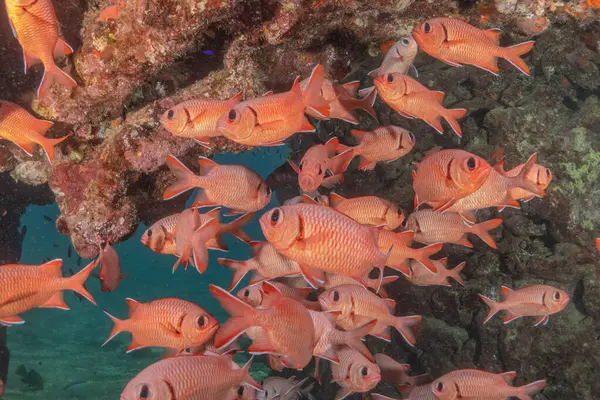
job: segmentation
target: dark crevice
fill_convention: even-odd
[[[585,303],[583,299],[584,294],[585,290],[583,281],[581,278],[576,284],[572,296],[572,302],[577,310],[581,313],[585,315],[589,315],[585,306]]]

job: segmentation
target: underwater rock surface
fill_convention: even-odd
[[[30,158],[10,142],[0,142],[0,236],[3,250],[0,264],[20,258],[19,217],[28,204],[47,204],[55,198],[62,213],[56,224],[59,231],[72,239],[75,250],[86,259],[98,253],[97,233],[114,243],[126,239],[142,220],[149,223],[183,208],[185,196],[164,203],[160,196],[173,179],[164,165],[165,155],[172,154],[186,162],[211,152],[189,140],[171,136],[158,123],[161,114],[178,102],[197,97],[225,99],[242,90],[244,99],[260,95],[268,90],[287,91],[296,75],[306,77],[317,63],[322,63],[333,81],[360,79],[368,86],[366,74],[383,59],[379,45],[408,34],[416,21],[436,16],[463,16],[480,27],[504,27],[503,43],[518,43],[535,35],[536,45],[527,58],[533,77],[525,77],[505,62],[499,77],[471,68],[452,68],[420,52],[415,64],[426,87],[446,92],[448,106],[468,108],[468,116],[462,121],[463,139],[447,133],[441,137],[422,121],[404,119],[378,100],[375,106],[381,125],[392,124],[409,129],[417,139],[411,155],[368,172],[358,172],[354,162],[336,192],[347,197],[374,194],[392,201],[408,212],[413,206],[411,162],[420,160],[431,147],[464,148],[488,160],[506,152],[506,166],[513,167],[537,151],[538,162],[551,170],[554,177],[545,197],[524,204],[522,210],[480,211],[480,218],[503,218],[504,224],[492,233],[499,247],[493,251],[476,238],[474,249],[446,245],[450,267],[466,259],[467,288],[422,288],[400,280],[387,287],[390,295],[398,300],[397,314],[412,312],[426,316],[416,348],[407,347],[395,333],[391,344],[369,339],[369,346],[411,364],[416,373],[428,373],[434,377],[460,367],[519,372],[517,384],[548,378],[548,386],[536,399],[596,399],[600,390],[597,373],[600,369],[600,263],[592,244],[600,229],[600,24],[597,11],[581,2],[564,5],[551,1],[465,1],[437,3],[402,0],[224,1],[129,0],[121,18],[107,23],[95,22],[100,8],[109,3],[75,3],[59,0],[54,3],[66,39],[76,50],[67,67],[80,85],[73,92],[56,87],[45,100],[32,100],[42,72],[38,67],[23,76],[21,50],[4,22],[0,31],[0,43],[7,62],[0,72],[1,98],[31,107],[39,116],[58,122],[49,135],[56,138],[72,131],[74,136],[58,147],[55,163],[50,166],[40,151]],[[528,317],[504,326],[498,316],[482,327],[487,310],[476,293],[498,298],[501,284],[516,289],[536,282],[558,286],[573,295],[566,310],[551,318],[550,327],[535,327]],[[353,144],[347,122],[321,121],[316,134],[298,134],[289,141],[295,159],[310,146],[337,135],[344,144]],[[297,175],[285,164],[268,179],[282,201],[298,194]],[[213,152],[242,151],[244,147],[220,138],[213,141]],[[364,113],[358,129],[369,130],[379,126]],[[329,384],[320,398],[330,399],[337,388]],[[215,52],[216,58],[202,53],[203,48]],[[4,9],[0,10],[0,20],[7,21]],[[377,392],[395,393],[384,386]]]

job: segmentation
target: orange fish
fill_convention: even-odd
[[[232,269],[233,275],[231,283],[228,289],[230,291],[236,287],[248,272],[254,271],[250,281],[250,285],[254,285],[263,281],[281,277],[297,276],[302,275],[297,263],[282,255],[268,242],[251,242],[250,246],[253,254],[252,258],[245,261],[239,261],[221,258],[217,260],[219,264]]]
[[[376,77],[374,81],[375,86],[381,97],[390,107],[401,115],[407,118],[416,118],[421,119],[442,135],[444,132],[441,121],[443,117],[458,136],[462,138],[462,130],[457,120],[462,118],[467,114],[467,109],[447,109],[442,104],[445,94],[440,91],[434,91],[430,90],[409,76],[397,73],[392,73]]]
[[[442,249],[443,245],[442,243],[433,244],[429,246],[416,249],[410,247],[413,242],[414,232],[400,232],[398,233],[385,230],[380,233],[378,240],[378,245],[380,250],[392,248],[387,259],[385,265],[400,272],[406,276],[410,276],[409,262],[411,258],[418,261],[429,270],[433,273],[437,273],[436,266],[430,258]]]
[[[184,356],[167,358],[159,361],[142,370],[135,378],[131,380],[121,394],[120,400],[163,399],[192,400],[197,399],[224,399],[229,395],[232,388],[242,385],[259,390],[263,388],[250,376],[249,370],[252,359],[242,368],[233,368],[231,356],[218,356],[188,355]]]
[[[407,230],[414,232],[414,240],[418,242],[427,244],[442,243],[452,243],[472,248],[472,244],[468,239],[468,234],[471,233],[476,235],[492,248],[497,249],[496,243],[489,232],[502,224],[502,219],[494,219],[473,225],[468,224],[459,214],[448,212],[444,213],[436,212],[428,209],[414,212],[410,214],[405,225],[402,226]]]
[[[413,172],[413,188],[415,192],[415,209],[424,203],[435,204],[434,211],[445,211],[454,204],[457,200],[473,193],[481,187],[490,175],[491,167],[486,161],[479,157],[466,151],[455,149],[439,150],[428,155],[417,165],[417,170]]]
[[[459,213],[470,222],[475,222],[474,211],[485,208],[492,207],[505,207],[520,208],[519,202],[512,196],[515,194],[514,189],[521,189],[534,195],[540,197],[544,197],[544,189],[534,181],[529,180],[528,177],[535,164],[537,155],[533,154],[518,174],[514,176],[508,176],[499,172],[495,169],[492,169],[488,177],[481,187],[471,194],[457,200],[449,207],[444,211]],[[438,205],[429,203],[437,209]]]
[[[270,285],[274,286],[282,295],[288,298],[293,299],[304,305],[308,310],[320,310],[319,302],[307,300],[307,296],[312,292],[312,288],[292,288],[281,282],[271,281]],[[241,300],[255,308],[261,306],[265,297],[262,285],[251,285],[239,290],[235,295]]]
[[[290,160],[288,162],[298,175],[299,185],[303,192],[312,193],[316,192],[319,187],[331,188],[343,181],[343,174],[352,160],[353,155],[349,152],[335,156],[346,146],[340,146],[338,137],[334,137],[328,141],[325,145],[318,144],[309,148],[304,155],[299,165]],[[328,177],[325,176],[328,171],[332,175]]]
[[[516,372],[507,372],[500,374],[496,374],[484,371],[469,369],[452,371],[436,380],[431,385],[433,393],[438,400],[452,400],[460,398],[465,399],[504,399],[514,397],[523,400],[532,400],[532,397],[543,389],[545,385],[545,380],[540,380],[525,386],[517,387],[512,386],[514,380],[516,376]]]
[[[304,114],[306,110],[310,109],[324,117],[329,117],[330,111],[329,104],[322,98],[320,93],[324,77],[324,70],[322,65],[317,65],[311,75],[306,90],[302,90],[300,86],[300,78],[298,77],[290,91],[279,94],[268,94],[262,97],[241,102],[220,117],[217,122],[217,129],[222,135],[235,142],[250,146],[273,146],[284,145],[283,141],[297,132],[315,132],[314,128]]]
[[[410,364],[401,364],[390,357],[383,353],[379,353],[375,355],[375,361],[379,368],[380,368],[382,380],[386,383],[401,388],[405,386],[416,386],[419,382],[429,375],[425,374],[417,376],[409,376],[408,373],[411,369]]]
[[[324,289],[328,289],[347,284],[351,284],[360,285],[360,282],[367,282],[367,287],[377,291],[380,282],[379,278],[370,278],[368,274],[358,281],[353,278],[338,274],[327,273],[325,276],[325,282],[320,286]],[[396,281],[400,277],[392,275],[394,276],[386,276],[382,279],[378,294],[384,298],[388,297],[387,293],[384,286]]]
[[[314,289],[325,280],[323,272],[337,273],[360,279],[374,268],[380,269],[380,277],[383,277],[383,270],[387,256],[378,249],[377,244],[380,228],[365,226],[328,207],[312,204],[294,204],[276,208],[263,215],[260,219],[262,231],[268,241],[283,255],[297,262],[304,276]]]
[[[263,179],[251,169],[241,165],[221,165],[207,158],[201,157],[198,161],[200,168],[200,176],[195,175],[182,163],[170,154],[167,158],[167,165],[177,178],[177,182],[167,188],[164,193],[163,199],[168,200],[186,191],[197,187],[201,189],[195,199],[193,207],[203,207],[221,205],[230,208],[237,213],[255,212],[265,207],[271,199],[271,190]]]
[[[191,208],[180,213],[177,221],[175,239],[176,249],[176,253],[179,257],[173,268],[173,273],[181,262],[185,269],[189,261],[193,255],[195,266],[199,273],[204,273],[207,267],[209,258],[206,243],[218,233],[219,224],[216,219],[211,218],[203,220],[195,208]]]
[[[384,229],[390,230],[394,230],[404,221],[404,214],[394,204],[382,198],[374,196],[364,196],[347,199],[335,193],[331,193],[329,199],[330,206],[345,215],[364,225],[383,226]]]
[[[98,277],[101,284],[101,292],[111,292],[117,289],[121,280],[127,277],[129,275],[122,273],[121,265],[118,254],[110,245],[108,238],[106,240],[106,244],[103,250],[102,246],[101,239],[98,236],[99,254],[100,273]]]
[[[17,264],[9,264],[0,266],[0,314],[0,325],[10,326],[17,324],[23,324],[24,320],[17,315],[35,308],[57,308],[69,311],[68,305],[64,301],[63,290],[71,290],[82,296],[95,305],[97,305],[90,293],[84,288],[84,284],[91,271],[97,266],[97,262],[93,262],[76,274],[64,279],[61,272],[62,260],[57,259],[38,266]]]
[[[410,132],[402,128],[394,126],[384,126],[369,132],[356,130],[351,130],[350,133],[355,139],[358,145],[345,148],[353,153],[351,155],[360,157],[359,169],[364,170],[371,170],[375,168],[376,163],[380,161],[391,162],[396,160],[402,157],[411,151],[415,143],[415,138]]]
[[[111,5],[106,7],[101,10],[98,17],[96,21],[99,22],[107,22],[111,20],[117,19],[121,16],[121,12],[125,7],[125,1],[120,1],[118,5]]]
[[[505,325],[518,318],[525,316],[533,316],[537,317],[535,326],[548,323],[550,315],[557,313],[566,307],[569,301],[569,297],[567,293],[559,289],[545,285],[532,285],[516,290],[512,290],[505,286],[501,286],[501,293],[504,301],[499,302],[495,302],[481,294],[479,295],[490,308],[490,310],[484,322],[485,325],[497,312],[504,310],[506,314],[503,321]]]
[[[307,310],[301,303],[283,296],[274,286],[267,282],[262,282],[263,300],[260,308],[256,309],[224,290],[211,284],[208,288],[212,294],[232,317],[220,328],[215,337],[215,345],[219,348],[226,346],[243,334],[247,332],[253,341],[248,350],[251,354],[274,354],[283,356],[282,361],[287,368],[302,369],[311,361],[314,344],[314,330],[311,317]]]
[[[600,238],[596,238],[596,247],[598,251],[599,253],[600,251]]]
[[[544,191],[548,187],[552,179],[552,174],[550,170],[538,164],[534,164],[530,171],[526,176],[527,180],[535,184]],[[514,188],[510,190],[510,196],[516,200],[521,200],[524,202],[530,201],[537,196],[521,188]],[[508,171],[504,171],[503,166],[504,160],[501,160],[494,168],[508,177],[517,177],[525,166],[525,164],[521,164]],[[505,208],[501,207],[500,212]]]
[[[37,93],[38,97],[43,97],[52,86],[55,81],[62,85],[73,88],[78,84],[55,64],[54,58],[74,53],[73,49],[63,40],[58,35],[58,21],[51,0],[39,0],[35,1],[23,0],[6,0],[6,6],[9,20],[13,33],[23,48],[24,68],[25,73],[33,65],[41,62],[44,66],[44,74]]]
[[[529,68],[521,56],[529,52],[536,41],[529,41],[508,47],[499,47],[500,29],[481,30],[461,20],[449,18],[434,18],[416,26],[411,33],[421,49],[430,55],[452,66],[472,65],[497,75],[500,71],[497,63],[499,58],[505,59],[526,75],[530,75]]]
[[[44,136],[49,128],[53,126],[52,122],[38,119],[33,116],[23,108],[11,102],[0,100],[0,137],[10,141],[17,145],[31,157],[35,149],[35,144],[41,145],[46,153],[48,160],[52,163],[54,156],[54,146],[67,139],[70,135],[56,139],[48,138]]]
[[[367,289],[358,285],[342,285],[325,291],[318,297],[323,310],[339,312],[336,324],[346,330],[351,330],[364,325],[376,319],[377,323],[370,334],[386,341],[391,342],[391,332],[389,327],[393,326],[412,347],[416,344],[416,338],[412,328],[420,324],[421,316],[398,317],[393,315],[396,304],[393,299],[383,299]]]
[[[363,98],[357,98],[358,87],[360,86],[360,81],[355,81],[343,84],[336,84],[324,78],[321,90],[321,95],[325,101],[329,102],[330,112],[328,116],[323,115],[308,108],[306,113],[311,116],[317,119],[326,119],[331,118],[340,119],[353,124],[358,124],[360,120],[355,116],[354,111],[358,109],[362,109],[377,120],[377,115],[372,108],[377,96],[377,92],[373,91]],[[299,83],[302,89],[306,90],[310,79],[306,79]]]
[[[198,99],[186,101],[178,104],[164,113],[160,120],[161,125],[168,131],[175,136],[191,138],[204,146],[210,145],[210,138],[222,135],[216,128],[217,120],[223,115],[240,102],[241,92],[230,99],[225,101],[206,99]]]
[[[379,367],[374,363],[370,361],[359,352],[349,347],[341,347],[338,352],[340,361],[339,364],[332,364],[332,380],[341,386],[340,390],[336,393],[335,399],[340,400],[345,398],[353,393],[365,393],[374,388],[379,382],[381,378]]]
[[[128,353],[135,350],[146,347],[163,347],[180,351],[189,347],[199,346],[210,340],[219,328],[219,324],[213,316],[197,305],[180,299],[170,298],[155,300],[148,303],[141,303],[127,297],[126,301],[129,308],[129,319],[121,320],[104,311],[107,316],[115,323],[111,333],[103,346],[121,332],[130,332],[132,336],[132,341],[127,350]]]
[[[463,286],[464,286],[464,281],[460,274],[460,273],[466,264],[466,261],[461,263],[452,269],[447,269],[447,257],[439,260],[432,260],[437,269],[437,273],[433,274],[420,263],[411,259],[410,266],[410,275],[406,277],[408,281],[418,286],[433,286],[438,285],[450,287],[451,285],[448,280],[448,278],[452,278]]]

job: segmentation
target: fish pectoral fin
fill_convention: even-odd
[[[330,189],[339,184],[343,181],[343,174],[337,174],[339,175],[335,175],[325,178],[321,184],[324,187]]]
[[[325,275],[322,271],[300,264],[299,263],[299,268],[304,278],[311,287],[316,290],[324,283],[325,279]]]
[[[285,124],[285,120],[275,120],[277,121],[272,121],[263,123],[256,125],[255,129],[257,129],[261,131],[262,132],[269,132],[274,131],[281,130],[283,125]]]
[[[19,324],[23,324],[25,321],[17,315],[13,316],[10,316],[0,317],[0,325],[9,326]]]
[[[462,64],[452,61],[446,59],[442,59],[440,60],[447,64],[454,67],[462,67]]]
[[[536,327],[540,325],[545,325],[547,324],[549,320],[549,316],[547,315],[543,316],[540,316],[537,318],[534,326]]]
[[[204,110],[199,110],[198,112],[187,124],[192,126],[202,121],[205,117],[206,111]]]
[[[64,300],[63,292],[61,291],[60,291],[56,293],[49,299],[43,304],[38,307],[40,308],[56,308],[66,310],[70,310],[70,309]]]

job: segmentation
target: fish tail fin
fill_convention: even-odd
[[[467,111],[466,109],[447,109],[444,115],[444,118],[451,127],[454,132],[460,137],[462,137],[462,130],[458,121],[458,120],[462,118],[466,115]]]
[[[163,199],[166,200],[173,198],[195,187],[195,175],[180,161],[175,157],[169,154],[166,158],[166,163],[170,170],[176,177],[177,181],[166,189],[163,195]]]
[[[393,325],[396,329],[402,336],[406,342],[413,346],[416,344],[416,336],[414,328],[418,327],[420,325],[422,317],[420,316],[411,316],[407,317],[393,317]]]
[[[543,390],[545,386],[546,382],[545,380],[541,380],[534,382],[527,385],[523,386],[517,388],[518,392],[514,396],[521,400],[531,400],[533,396]]]
[[[45,96],[55,82],[59,83],[61,85],[73,88],[77,86],[77,84],[75,80],[57,66],[54,64],[50,66],[45,66],[44,74],[37,92],[39,99]]]
[[[533,48],[535,41],[531,40],[510,47],[504,48],[504,53],[503,58],[505,59],[527,76],[530,76],[530,71],[529,67],[526,63],[520,56],[521,56],[529,52]]]
[[[43,148],[45,152],[50,163],[52,163],[54,158],[55,153],[54,146],[60,143],[69,138],[72,135],[70,134],[63,137],[55,139],[51,138],[41,137],[39,138],[38,142]]]
[[[216,261],[221,265],[227,267],[233,271],[233,276],[231,282],[229,286],[228,291],[232,291],[241,281],[249,271],[253,270],[252,265],[247,261],[240,261],[222,258],[220,258]]]
[[[377,116],[373,107],[374,104],[378,94],[377,90],[372,90],[367,96],[360,100],[361,104],[360,108],[371,115],[376,121],[378,121]]]
[[[494,240],[489,233],[489,231],[496,228],[502,224],[503,220],[501,219],[494,219],[473,225],[471,228],[471,232],[478,236],[482,240],[489,246],[494,249],[498,248]]]
[[[109,342],[117,335],[122,332],[125,331],[125,321],[117,318],[113,316],[105,310],[103,310],[103,311],[111,320],[114,324],[113,328],[109,336],[101,346],[104,346]]]
[[[347,333],[346,345],[350,347],[359,352],[372,362],[376,362],[373,357],[366,345],[362,342],[362,338],[367,335],[371,333],[377,324],[377,320],[374,320],[361,327],[352,330]]]
[[[309,79],[309,81],[303,94],[303,101],[306,107],[311,109],[315,112],[323,117],[328,118],[330,115],[330,103],[322,97],[321,90],[324,79],[324,67],[319,63],[313,70]]]
[[[91,294],[87,290],[84,285],[87,279],[92,271],[98,264],[98,260],[91,262],[91,263],[76,274],[68,278],[67,279],[67,289],[71,290],[79,294],[84,297],[93,304],[97,305]]]
[[[460,273],[464,268],[466,264],[466,262],[461,262],[461,263],[451,270],[450,270],[448,275],[456,281],[463,286],[465,286],[465,283],[463,279],[460,274]]]
[[[253,240],[242,228],[246,225],[252,221],[256,213],[246,213],[233,221],[222,226],[220,233],[230,233],[242,241],[249,243]]]
[[[490,309],[483,323],[484,325],[497,313],[501,310],[501,308],[500,304],[492,300],[487,297],[480,294],[479,295],[480,297]]]
[[[209,289],[210,292],[220,304],[231,316],[220,328],[216,334],[214,343],[216,348],[220,349],[229,345],[233,342],[249,328],[252,326],[254,317],[256,310],[251,306],[231,294],[220,287],[210,284]]]
[[[416,250],[414,259],[421,263],[422,265],[434,274],[438,272],[437,268],[433,262],[430,257],[439,252],[443,248],[443,243],[436,243],[438,244],[433,244]]]
[[[242,376],[241,384],[252,388],[258,391],[262,391],[263,389],[261,385],[252,378],[249,372],[250,368],[252,362],[254,357],[251,357],[242,369],[243,373],[243,378]]]

